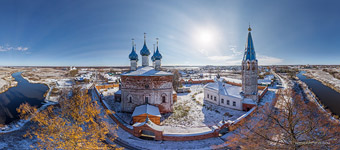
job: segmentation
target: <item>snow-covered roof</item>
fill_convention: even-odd
[[[258,79],[258,84],[269,85],[270,85],[272,81],[271,80],[263,79]]]
[[[157,131],[164,131],[164,127],[162,126],[160,126],[154,123],[148,118],[146,118],[145,122],[135,122],[137,123],[133,124],[133,127],[139,127],[145,125],[146,125],[153,129]]]
[[[124,76],[168,76],[173,75],[172,73],[168,72],[155,70],[154,68],[150,66],[145,66],[147,67],[138,67],[138,69],[134,71],[133,71],[126,72],[120,75]]]
[[[240,93],[242,90],[242,88],[238,86],[234,86],[229,84],[224,83],[220,81],[215,81],[217,82],[209,83],[204,87],[206,88],[214,90],[219,92],[219,94],[224,95],[228,95],[233,96],[238,98],[242,98],[242,95],[241,97]]]
[[[247,98],[243,99],[243,102],[242,103],[248,104],[252,104],[256,105],[256,102],[254,100]]]
[[[141,105],[136,107],[132,115],[132,117],[137,116],[144,114],[147,114],[155,116],[161,117],[161,115],[159,111],[159,108],[156,106],[151,105],[147,104],[143,105]]]

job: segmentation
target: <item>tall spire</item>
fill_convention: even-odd
[[[136,53],[136,44],[134,44],[134,49]]]
[[[141,55],[144,56],[149,56],[150,54],[150,52],[146,45],[146,33],[144,33],[144,43],[143,47],[140,52]]]
[[[243,61],[250,60],[250,61],[255,60],[256,60],[256,56],[253,42],[251,34],[252,29],[251,28],[249,24],[248,32],[249,30],[248,35],[248,37],[246,45],[245,50]]]
[[[155,59],[154,57],[155,53],[155,44],[153,44],[153,54],[151,58],[151,59],[154,63]]]
[[[134,38],[132,38],[132,47],[136,46],[135,45],[134,42]]]

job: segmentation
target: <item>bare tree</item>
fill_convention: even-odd
[[[320,110],[316,104],[312,102],[305,103],[300,97],[291,90],[284,90],[279,92],[276,100],[278,108],[274,108],[269,105],[259,108],[252,118],[243,126],[236,131],[237,133],[227,139],[227,143],[232,147],[246,149],[340,149],[340,131],[339,124],[336,120],[331,120],[329,114],[326,113]]]
[[[176,68],[173,72],[174,76],[173,77],[173,88],[176,92],[181,85],[182,85],[180,79],[180,74],[178,70]]]

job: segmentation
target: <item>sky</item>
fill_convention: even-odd
[[[265,1],[259,0],[174,0],[170,1],[150,0],[102,0],[98,1],[76,0],[30,0],[0,0],[0,66],[126,66],[130,64],[128,56],[132,48],[131,39],[134,37],[138,55],[143,45],[143,33],[146,33],[146,42],[151,53],[157,37],[159,40],[159,50],[163,56],[162,65],[240,65],[243,55],[247,38],[249,23],[252,29],[252,36],[259,65],[321,64],[340,64],[340,1],[324,0],[269,0]]]

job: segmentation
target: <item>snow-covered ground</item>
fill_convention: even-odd
[[[221,106],[218,106],[209,102],[204,101],[203,89],[203,85],[183,85],[191,88],[191,93],[178,93],[177,101],[173,107],[175,112],[162,115],[161,121],[161,125],[164,126],[164,133],[194,133],[206,131],[210,131],[212,126],[217,125],[222,119],[229,120],[234,120],[246,113],[247,112],[232,109]],[[131,114],[118,112],[120,111],[120,102],[114,102],[113,95],[119,88],[114,88],[112,89],[104,90],[100,90],[104,97],[104,100],[117,115],[123,120],[130,125],[132,119]]]
[[[30,127],[35,124],[33,124],[30,122],[29,121],[26,125],[19,129],[8,133],[0,133],[0,149],[3,150],[26,150],[33,149],[29,146],[32,145],[34,145],[36,142],[36,138],[31,139],[28,137],[24,137],[24,134],[25,136],[27,130],[30,130]]]
[[[165,126],[174,127],[180,127],[186,130],[187,129],[198,127],[210,127],[217,124],[219,122],[224,119],[227,120],[235,120],[246,112],[228,108],[221,106],[219,106],[203,100],[204,97],[203,92],[203,85],[193,85],[190,87],[192,92],[188,94],[178,94],[178,101],[174,105],[175,112],[169,116],[165,117],[161,124]],[[187,115],[179,117],[176,114],[176,108],[178,107],[184,109],[188,109]],[[227,113],[230,115],[225,115]]]
[[[12,68],[0,68],[0,93],[4,92],[9,88],[17,85],[17,81],[15,81],[15,80],[11,75],[12,73],[20,71],[18,70],[20,69]]]
[[[156,150],[163,149],[199,149],[203,150],[207,149],[211,149],[215,146],[222,145],[224,144],[224,142],[221,138],[215,137],[217,138],[211,138],[202,140],[190,141],[158,141],[144,140],[134,136],[127,132],[121,128],[118,128],[115,132],[113,128],[112,128],[112,132],[114,132],[118,135],[118,140],[132,147],[134,147],[140,149],[152,149]],[[110,117],[106,116],[105,118],[101,118],[106,121],[112,125],[116,125],[116,124]]]
[[[310,69],[308,71],[307,69],[307,74],[306,74],[307,76],[315,78],[317,80],[321,81],[321,82],[329,84],[333,86],[339,91],[340,91],[340,80],[336,78],[335,78],[330,74],[327,72],[321,71],[323,70]]]

